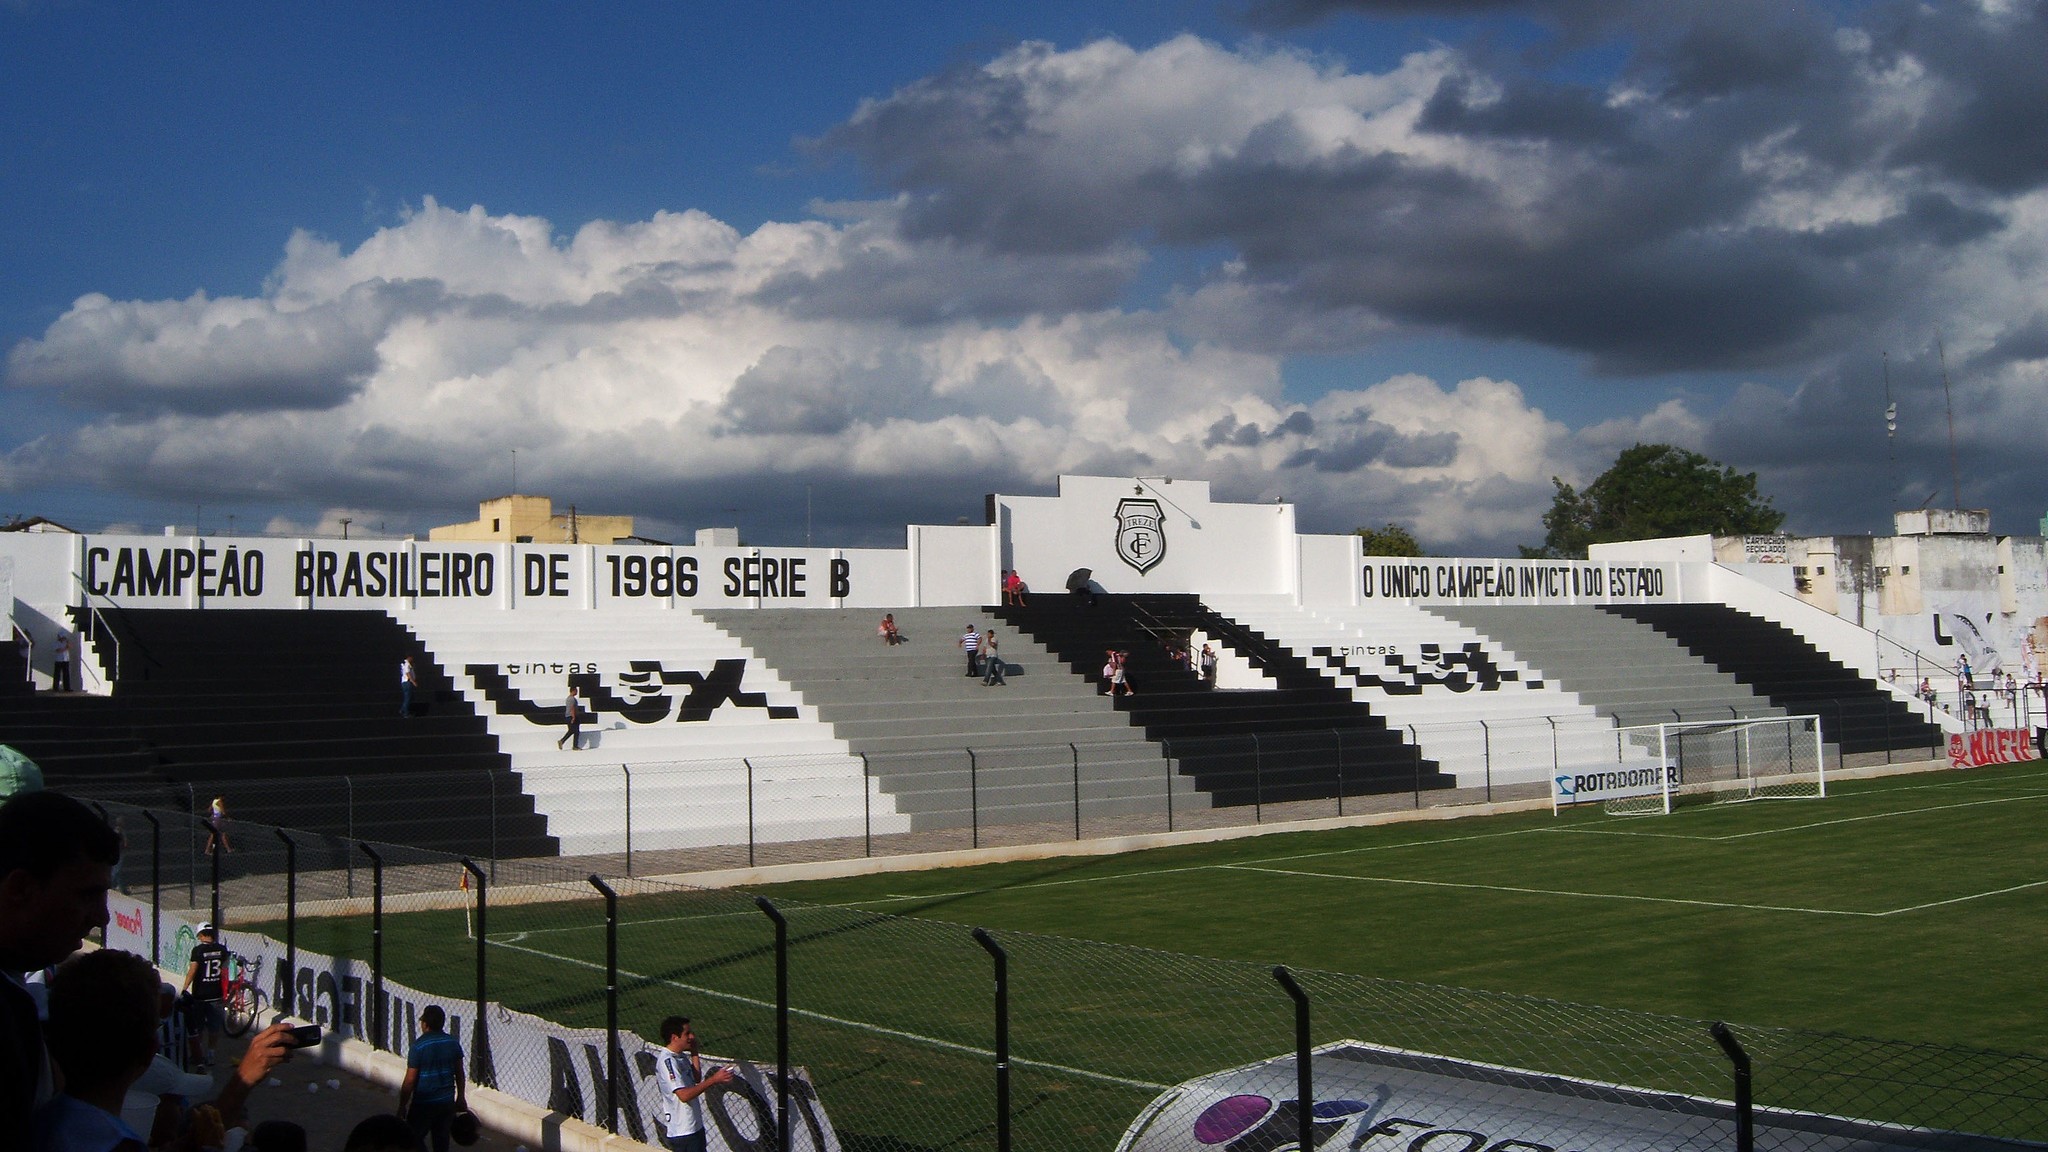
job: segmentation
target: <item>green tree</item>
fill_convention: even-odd
[[[1741,473],[1699,454],[1666,444],[1638,444],[1621,453],[1615,463],[1581,492],[1553,476],[1555,491],[1552,506],[1542,519],[1547,532],[1541,549],[1522,549],[1525,556],[1584,558],[1590,544],[1697,534],[1734,535],[1775,533],[1786,519],[1758,490],[1756,473]]]
[[[1426,555],[1410,530],[1405,526],[1389,521],[1382,529],[1358,528],[1355,533],[1364,539],[1364,556],[1416,557]]]

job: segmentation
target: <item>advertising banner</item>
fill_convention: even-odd
[[[1734,1148],[1736,1143],[1733,1103],[1712,1098],[1655,1091],[1414,1053],[1345,1040],[1313,1050],[1313,1141],[1315,1148],[1370,1152],[1629,1152],[1652,1148]],[[1117,1152],[1255,1152],[1290,1152],[1300,1147],[1296,1060],[1289,1054],[1191,1080],[1162,1093],[1129,1125]],[[1759,1108],[1754,1117],[1757,1148],[1850,1149],[1879,1152],[1967,1147],[1987,1151],[2032,1147],[2015,1142],[1897,1127],[1811,1113],[1776,1112]]]
[[[1996,764],[2015,763],[2038,759],[2039,753],[2032,731],[2020,728],[1989,728],[1949,735],[1949,759],[1952,768],[1966,768]]]
[[[1623,798],[1660,794],[1665,788],[1667,782],[1674,789],[1682,783],[1682,769],[1676,765],[1662,766],[1649,764],[1633,767],[1619,767],[1558,774],[1552,778],[1554,808],[1580,803],[1596,803]]]
[[[386,979],[379,998],[368,964],[300,949],[288,971],[284,943],[260,934],[226,930],[222,941],[235,953],[260,964],[258,979],[272,1006],[352,1039],[370,1040],[380,1003],[386,1033],[380,1046],[402,1056],[420,1032],[419,1013],[429,1004],[440,1004],[448,1016],[447,1031],[462,1041],[471,1079],[573,1118],[604,1124],[606,1031],[568,1027],[489,1002],[483,1028],[476,1027],[473,1002],[429,995]],[[777,1126],[775,1070],[747,1060],[704,1054],[704,1072],[730,1066],[736,1077],[701,1096],[711,1152],[752,1152],[775,1147]],[[619,1134],[658,1145],[663,1100],[655,1077],[656,1046],[622,1029]],[[791,1068],[792,1152],[839,1152],[839,1142],[806,1069]],[[148,906],[115,892],[109,899],[108,945],[148,957],[151,931]],[[196,923],[165,914],[162,967],[175,971],[187,964]]]

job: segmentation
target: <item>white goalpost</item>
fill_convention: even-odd
[[[1638,782],[1603,801],[1607,812],[1616,815],[1667,814],[1681,804],[1756,800],[1822,798],[1826,795],[1825,762],[1819,717],[1810,715],[1667,723],[1617,728],[1617,747],[1627,759],[1653,758],[1653,771],[1632,774]]]

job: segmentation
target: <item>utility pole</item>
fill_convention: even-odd
[[[1961,510],[1960,496],[1959,465],[1955,433],[1952,392],[1945,362],[1945,349],[1941,337],[1937,333],[1937,346],[1941,369],[1941,375],[1947,409],[1948,434],[1951,460],[1953,505],[1956,510]]]

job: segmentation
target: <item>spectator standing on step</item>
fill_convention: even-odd
[[[981,675],[978,654],[980,643],[980,634],[971,622],[965,629],[958,643],[966,655],[966,677],[974,678]]]
[[[407,655],[402,659],[400,671],[401,679],[401,703],[400,716],[409,718],[412,714],[413,695],[418,682],[416,671],[411,656]]]
[[[703,1074],[696,1036],[687,1017],[671,1016],[661,1021],[660,1030],[665,1051],[656,1059],[656,1077],[662,1096],[662,1143],[673,1152],[704,1152],[707,1148],[701,1095],[714,1087],[730,1082],[734,1077],[730,1068],[718,1068],[707,1075]]]
[[[1209,689],[1214,689],[1217,683],[1218,663],[1217,656],[1211,644],[1205,642],[1199,655],[1199,669],[1204,686]]]
[[[459,1041],[445,1032],[445,1011],[438,1005],[429,1005],[419,1014],[423,1031],[413,1042],[408,1051],[406,1073],[401,1086],[398,1113],[422,1139],[431,1137],[432,1152],[448,1152],[451,1124],[456,1112],[466,1108],[466,1082],[463,1065],[464,1055]]]
[[[878,629],[878,635],[882,637],[886,646],[895,646],[903,643],[903,638],[893,617],[893,613],[886,613]]]
[[[557,742],[558,751],[567,743],[575,750],[581,750],[580,732],[583,714],[578,690],[572,683],[568,688],[568,692],[564,707],[564,712],[567,729],[565,733]]]
[[[53,657],[52,691],[70,692],[74,690],[72,674],[73,660],[74,633],[68,628],[60,628],[55,638]]]
[[[7,1127],[4,1138],[19,1141],[33,1107],[52,1098],[55,1089],[37,1008],[22,982],[22,974],[54,965],[77,950],[87,935],[108,922],[106,900],[119,844],[110,828],[79,801],[59,792],[19,793],[0,804],[0,1119]]]
[[[981,637],[981,654],[986,672],[984,680],[986,686],[1006,685],[1003,661],[999,655],[997,638],[994,629],[989,629]]]

